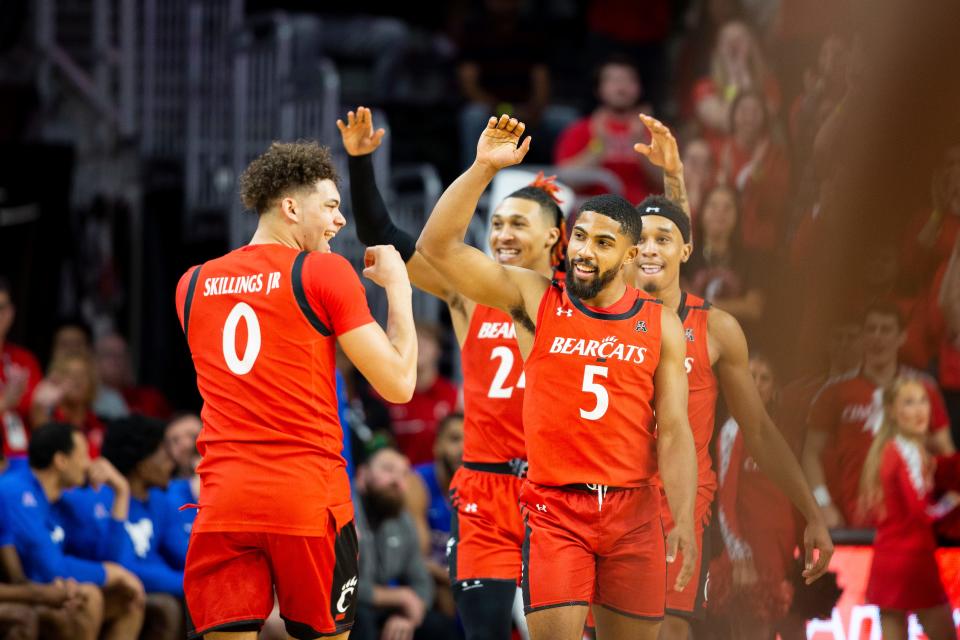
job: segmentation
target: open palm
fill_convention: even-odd
[[[477,162],[490,165],[497,170],[520,163],[529,150],[531,141],[529,135],[522,144],[518,144],[525,130],[525,124],[506,115],[502,115],[499,120],[493,116],[489,120],[487,126],[481,135],[477,147]]]
[[[640,143],[634,145],[634,150],[645,156],[654,165],[660,167],[667,173],[673,175],[682,170],[682,165],[677,142],[668,128],[658,120],[644,114],[640,114],[639,118],[650,134],[652,142],[648,145]]]
[[[348,120],[346,124],[339,118],[336,123],[341,134],[344,147],[348,154],[352,156],[366,155],[371,153],[379,147],[385,132],[383,128],[374,130],[371,109],[359,106],[356,113],[352,111],[348,112]]]

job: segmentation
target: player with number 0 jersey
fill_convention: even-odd
[[[356,609],[357,541],[336,400],[334,361],[335,341],[380,394],[392,402],[408,402],[415,384],[416,348],[409,281],[396,249],[384,246],[367,249],[364,275],[385,289],[390,307],[386,334],[371,318],[361,282],[347,260],[330,252],[329,242],[345,224],[329,151],[313,143],[275,143],[249,166],[241,178],[242,201],[260,216],[251,244],[191,269],[179,281],[176,298],[177,309],[197,373],[197,384],[204,401],[199,441],[201,486],[198,515],[192,530],[184,577],[191,638],[215,633],[217,638],[254,639],[272,609],[275,591],[288,634],[297,639],[348,636]]]

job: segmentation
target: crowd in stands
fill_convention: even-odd
[[[682,17],[668,0],[587,2],[590,79],[580,81],[581,101],[555,101],[553,61],[543,57],[545,35],[516,1],[490,0],[461,29],[456,77],[462,96],[459,149],[463,164],[473,158],[477,133],[491,113],[507,112],[528,122],[535,162],[608,171],[633,203],[661,190],[661,176],[633,146],[649,140],[637,114],[656,114],[678,135],[694,229],[694,251],[682,270],[683,287],[737,317],[755,348],[751,365],[760,394],[799,459],[831,528],[872,528],[881,516],[865,507],[862,478],[874,438],[884,423],[883,389],[902,376],[921,381],[932,408],[924,455],[939,461],[934,498],[960,489],[956,445],[960,431],[960,136],[950,139],[898,239],[868,246],[842,306],[816,316],[820,240],[835,230],[847,202],[839,186],[850,168],[836,161],[865,73],[868,45],[848,21],[847,2],[818,3],[823,15],[796,17],[798,2],[692,1]],[[139,385],[127,342],[118,332],[95,336],[81,318],[65,319],[50,339],[47,363],[10,341],[17,292],[0,276],[0,408],[3,454],[0,487],[0,637],[49,638],[171,638],[183,636],[183,568],[189,532],[199,493],[197,440],[202,423],[195,413],[176,412],[160,389]],[[417,389],[411,402],[397,406],[378,397],[346,358],[337,358],[345,453],[354,485],[361,560],[356,637],[459,638],[445,555],[451,515],[447,490],[462,453],[463,424],[454,339],[441,321],[418,319]],[[777,630],[785,637],[800,637],[803,620],[792,603],[802,587],[793,553],[801,523],[787,501],[747,455],[736,423],[719,412],[713,452],[720,483],[716,510],[728,522],[714,560],[718,575],[734,576],[718,586],[712,612],[743,637]],[[940,544],[960,544],[960,509],[940,514],[935,528]],[[797,336],[820,336],[803,367],[796,363]],[[598,193],[597,185],[579,184],[577,197]],[[283,633],[275,615],[264,633]],[[754,617],[723,616],[748,609]]]

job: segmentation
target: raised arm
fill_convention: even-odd
[[[389,402],[398,403],[408,402],[412,396],[416,381],[417,344],[412,310],[411,287],[399,253],[391,246],[377,246],[366,249],[364,275],[385,289],[388,305],[387,331],[385,333],[376,322],[369,322],[338,336],[339,343],[346,355],[375,390]]]
[[[804,544],[806,553],[804,575],[808,584],[825,573],[833,552],[833,546],[823,517],[806,481],[803,471],[784,438],[767,413],[750,372],[746,339],[737,321],[731,315],[715,308],[709,315],[709,334],[716,343],[720,353],[716,366],[719,380],[728,408],[740,427],[747,449],[765,474],[772,479],[804,516],[807,524],[804,536]],[[814,549],[819,550],[819,556],[814,564]]]
[[[498,308],[510,314],[532,334],[532,320],[541,296],[549,284],[548,279],[531,270],[500,265],[484,253],[464,243],[466,232],[480,197],[498,170],[519,163],[530,149],[530,137],[517,146],[525,128],[523,123],[504,115],[498,120],[491,117],[478,143],[477,158],[471,167],[451,184],[438,201],[417,242],[417,249],[452,285],[457,292],[477,303]]]
[[[413,236],[396,226],[391,217],[376,183],[372,158],[373,153],[380,145],[386,130],[374,128],[370,108],[359,106],[356,113],[350,111],[347,115],[347,123],[337,120],[344,147],[348,154],[351,201],[357,228],[358,239],[366,246],[391,245],[397,249],[405,263],[411,284],[447,302],[453,307],[457,306],[451,299],[457,296],[449,284],[424,258],[416,253],[416,241]]]
[[[691,214],[683,176],[683,167],[677,142],[668,127],[655,118],[641,113],[638,117],[648,130],[651,136],[651,141],[649,145],[638,143],[634,145],[635,151],[643,155],[654,165],[663,169],[664,193],[667,198],[682,208],[689,220]]]
[[[683,564],[674,588],[680,592],[692,577],[697,558],[696,539],[694,533],[694,507],[697,484],[697,469],[694,439],[687,415],[688,397],[688,383],[684,365],[686,349],[681,322],[674,311],[664,306],[662,312],[661,350],[660,359],[655,375],[656,398],[655,403],[658,428],[657,448],[660,473],[675,526],[667,537],[667,561],[674,562],[678,550],[683,553]]]

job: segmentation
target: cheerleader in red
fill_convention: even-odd
[[[730,638],[767,640],[789,610],[794,590],[788,575],[794,563],[794,551],[797,545],[796,524],[792,505],[786,497],[761,471],[747,451],[738,424],[731,418],[721,427],[717,442],[718,490],[718,519],[724,543],[724,553],[711,563],[707,607],[713,615],[726,619],[730,625]],[[750,358],[750,369],[759,393],[770,414],[774,416],[775,380],[770,362],[757,354]],[[789,443],[795,439],[789,434],[783,434]]]
[[[865,463],[861,483],[861,495],[864,509],[879,508],[880,519],[874,544],[874,554],[866,595],[867,602],[879,606],[884,640],[904,640],[908,637],[907,616],[911,611],[916,614],[928,638],[938,640],[957,639],[947,598],[935,558],[936,544],[933,529],[934,521],[950,512],[958,503],[958,494],[950,491],[935,505],[929,499],[932,491],[934,466],[924,446],[930,420],[930,402],[925,388],[918,382],[900,378],[884,389],[884,414],[882,426],[875,438]]]

